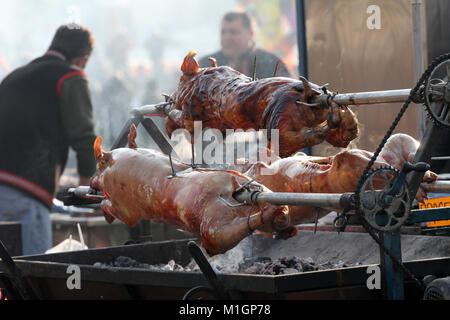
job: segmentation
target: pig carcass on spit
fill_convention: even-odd
[[[337,147],[347,147],[350,142],[357,137],[359,131],[357,119],[353,112],[345,106],[340,106],[333,102],[330,108],[311,107],[309,103],[313,97],[322,93],[320,87],[302,78],[298,80],[281,77],[268,78],[254,81],[250,78],[227,66],[216,67],[213,61],[211,67],[201,69],[194,57],[196,52],[190,52],[184,59],[181,69],[183,73],[177,88],[170,98],[173,104],[167,114],[166,127],[169,137],[176,129],[183,128],[193,134],[195,121],[201,121],[203,128],[215,128],[225,134],[227,129],[256,130],[265,129],[270,130],[275,129],[279,130],[279,152],[282,157],[290,156],[304,147],[312,146],[326,141]]]
[[[133,226],[142,218],[161,222],[194,233],[198,238],[201,245],[211,254],[223,253],[236,245],[252,231],[258,229],[268,232],[273,231],[285,238],[295,235],[296,229],[289,226],[287,206],[267,204],[259,206],[228,206],[223,199],[233,204],[239,203],[233,198],[233,193],[243,184],[251,180],[247,176],[234,171],[224,171],[208,169],[191,169],[189,165],[173,160],[173,166],[176,172],[184,171],[169,179],[172,172],[168,157],[154,150],[137,148],[135,143],[136,129],[132,126],[129,136],[128,147],[106,152],[101,149],[101,136],[95,141],[94,150],[99,171],[91,180],[91,188],[103,192],[105,198],[102,202],[101,207],[108,222],[112,222],[115,217],[129,226]],[[271,191],[261,185],[252,184],[249,188],[260,188],[267,192]]]
[[[303,153],[298,153],[294,156],[281,159],[272,154],[268,163],[260,162],[254,164],[238,166],[234,168],[247,176],[264,185],[274,192],[321,193],[339,193],[354,192],[359,179],[374,153],[363,150],[350,149],[328,157],[320,157],[308,156]],[[391,166],[400,171],[406,161],[411,162],[419,146],[419,142],[405,134],[396,134],[389,138],[372,168]],[[322,217],[330,212],[333,208],[319,208],[304,206],[289,206],[290,221],[292,225],[310,222]],[[424,182],[431,182],[437,180],[439,176],[428,170],[423,178]],[[427,196],[424,190],[420,188],[416,196],[417,201],[422,202]],[[384,181],[375,181],[375,188],[382,188]],[[265,152],[270,150],[260,150]]]

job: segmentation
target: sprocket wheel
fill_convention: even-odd
[[[436,124],[448,127],[450,127],[450,60],[448,59],[438,64],[432,71],[429,77],[424,90],[424,103],[427,111],[430,117]]]
[[[409,216],[411,205],[407,182],[403,179],[400,180],[400,172],[394,168],[388,167],[384,167],[373,170],[366,174],[361,188],[359,192],[357,205],[359,211],[370,226],[379,231],[386,232],[392,232],[396,230],[406,222]]]

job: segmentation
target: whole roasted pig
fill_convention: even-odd
[[[128,148],[122,148],[107,152],[103,151],[101,145],[101,136],[96,139],[94,147],[95,157],[98,163],[98,172],[91,180],[91,188],[103,192],[105,198],[100,205],[109,223],[116,218],[129,226],[133,226],[142,218],[161,222],[194,233],[198,238],[200,244],[211,254],[223,253],[236,245],[252,231],[258,229],[280,233],[283,238],[295,235],[296,229],[288,226],[288,207],[269,204],[258,206],[234,206],[239,203],[232,196],[242,184],[246,183],[251,179],[237,172],[206,169],[194,169],[174,159],[172,168],[178,173],[171,177],[172,169],[168,157],[154,150],[137,148],[135,142],[136,130],[133,125],[129,135]],[[255,188],[270,192],[265,186],[251,183],[250,188]]]
[[[298,153],[294,156],[282,159],[270,154],[267,163],[261,162],[248,165],[242,165],[236,169],[245,173],[245,175],[264,185],[275,192],[320,193],[337,193],[354,192],[359,179],[374,153],[358,149],[351,149],[339,153],[334,156],[326,157],[320,157],[308,156],[303,153]],[[406,161],[411,162],[419,146],[419,142],[405,134],[396,134],[389,138],[371,169],[388,166],[401,170]],[[321,218],[332,210],[331,208],[319,208],[304,206],[289,206],[290,221],[294,225],[313,221],[317,218]],[[437,180],[438,176],[431,171],[427,171],[424,177],[424,182],[431,182]],[[416,198],[421,203],[427,196],[423,189],[419,189]],[[374,188],[382,188],[385,181],[383,179],[374,181]]]
[[[350,142],[357,137],[359,131],[356,117],[352,111],[345,106],[339,106],[333,102],[329,109],[311,106],[311,99],[322,92],[319,86],[309,82],[302,77],[298,80],[281,77],[268,78],[255,81],[231,68],[226,66],[216,67],[212,59],[211,67],[201,69],[194,57],[196,52],[191,52],[185,58],[181,68],[182,74],[178,87],[169,99],[173,102],[166,123],[166,130],[170,136],[176,129],[183,128],[193,134],[195,121],[201,121],[203,128],[212,128],[219,129],[224,135],[227,129],[257,130],[268,129],[269,135],[271,129],[279,129],[279,153],[281,157],[289,156],[303,148],[321,143],[326,140],[334,146],[341,147],[347,147]]]

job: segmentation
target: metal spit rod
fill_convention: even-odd
[[[257,194],[256,193],[252,199],[250,194],[246,192],[242,192],[235,195],[236,200],[243,202],[250,203],[255,202],[259,204],[268,203],[279,205],[297,205],[319,207],[341,207],[341,198],[343,194],[321,193],[286,193],[276,192],[272,193],[262,192]]]
[[[369,104],[388,103],[403,102],[408,99],[411,89],[400,89],[396,90],[372,91],[367,92],[349,93],[336,94],[333,99],[336,103],[344,105],[356,105]],[[142,116],[150,114],[164,116],[162,109],[171,104],[168,102],[151,105],[146,105],[134,108],[131,112],[133,114],[137,114]],[[328,95],[322,95],[317,99],[326,99],[321,101],[324,105],[328,105]]]
[[[266,193],[258,193],[256,201],[261,203],[266,202],[279,205],[296,205],[322,207],[342,207],[342,200],[343,196],[349,196],[353,193],[284,193],[280,192]],[[427,193],[450,193],[450,181],[437,181],[432,183],[422,183],[421,186]],[[74,194],[74,196],[82,198],[86,197],[101,200],[105,197],[100,194],[95,194],[93,190],[88,186],[81,186],[76,188],[71,188],[67,191]],[[237,201],[251,203],[248,193],[243,193],[235,195]]]
[[[254,194],[243,192],[235,195],[236,200],[241,202],[262,204],[262,203],[266,202],[278,205],[295,205],[302,206],[325,207],[345,207],[344,202],[350,200],[351,193],[280,193],[282,192],[265,193],[265,192]],[[422,183],[421,186],[426,192],[433,193],[450,193],[450,181],[438,181],[433,183]]]
[[[439,181],[438,179],[438,181],[431,183],[421,183],[420,187],[421,186],[427,193],[450,193],[450,181]]]
[[[167,102],[163,102],[165,103],[161,103],[152,105],[146,105],[138,107],[136,107],[131,110],[131,114],[134,114],[142,116],[148,115],[152,115],[165,116],[163,112],[163,109],[167,106],[171,105],[171,103]]]
[[[352,93],[336,94],[333,99],[336,103],[344,105],[374,104],[381,103],[386,103],[403,102],[407,100],[409,96],[411,89],[402,89],[398,90],[394,90],[378,91],[366,92]]]

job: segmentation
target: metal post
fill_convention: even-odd
[[[305,15],[305,9],[304,0],[296,0],[297,25],[297,39],[299,54],[299,65],[298,67],[299,75],[308,78],[308,70],[307,47],[306,34]]]
[[[420,145],[416,153],[414,158],[413,163],[422,162],[429,163],[431,159],[435,144],[433,142],[438,140],[443,133],[443,128],[432,124],[427,127]],[[418,189],[421,185],[425,172],[412,172],[408,174],[406,181],[408,182],[408,191],[410,194],[410,198],[414,199]],[[444,185],[444,183],[441,184]]]
[[[383,284],[385,299],[390,300],[404,300],[404,280],[403,271],[393,262],[391,258],[380,249],[380,258],[381,266],[384,282]],[[380,239],[391,253],[400,261],[402,260],[401,253],[401,247],[400,230],[398,230],[393,233],[384,233],[380,232]]]
[[[297,25],[297,40],[299,56],[299,62],[298,66],[299,76],[303,76],[305,78],[309,79],[308,70],[307,42],[306,35],[306,26],[305,22],[306,17],[305,6],[304,0],[296,0]],[[312,147],[307,147],[302,150],[305,154],[312,155]]]
[[[424,70],[423,62],[422,33],[422,0],[410,0],[412,7],[412,18],[413,36],[414,58],[414,81],[417,82],[422,74]],[[417,135],[418,141],[422,139],[425,129],[425,119],[423,107],[421,104],[416,104],[416,116],[417,120],[416,123]]]
[[[114,142],[111,148],[111,150],[124,147],[127,145],[129,131],[132,124],[133,124],[137,127],[141,122],[143,118],[143,117],[139,115],[135,115],[131,117],[130,117],[125,124],[120,133]]]

